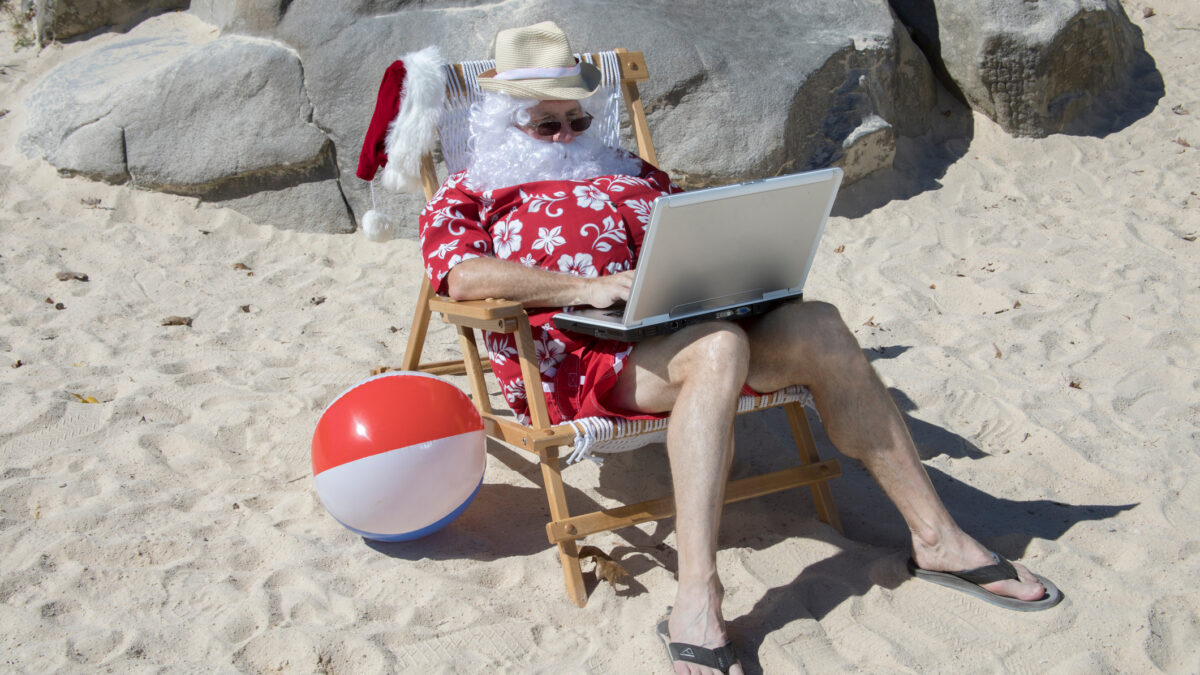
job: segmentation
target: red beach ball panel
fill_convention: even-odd
[[[313,472],[318,474],[332,467],[366,457],[482,429],[482,420],[468,397],[456,387],[438,378],[421,373],[401,372],[384,374],[364,381],[349,390],[331,404],[321,416],[314,434],[312,448]]]

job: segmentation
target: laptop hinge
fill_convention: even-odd
[[[669,311],[668,316],[674,318],[679,316],[692,314],[731,305],[753,302],[763,297],[763,290],[759,288],[704,300],[681,304],[674,307]]]
[[[764,300],[776,300],[798,298],[803,298],[802,287],[797,287],[792,289],[784,289],[767,293],[763,297]]]

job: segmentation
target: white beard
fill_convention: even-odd
[[[559,143],[535,139],[510,124],[498,133],[479,134],[473,137],[473,157],[467,176],[467,185],[480,192],[542,180],[581,180],[608,175],[639,175],[641,167],[639,160],[623,151],[608,147],[596,138],[585,133],[577,136],[571,143]]]

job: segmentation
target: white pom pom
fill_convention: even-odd
[[[384,242],[390,240],[394,235],[394,228],[391,219],[385,214],[374,209],[370,209],[364,215],[362,221],[362,231],[368,240],[376,242]]]

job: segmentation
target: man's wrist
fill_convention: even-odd
[[[573,281],[573,291],[571,294],[574,301],[569,304],[574,305],[594,305],[594,299],[592,296],[593,283],[591,278],[569,275]]]

